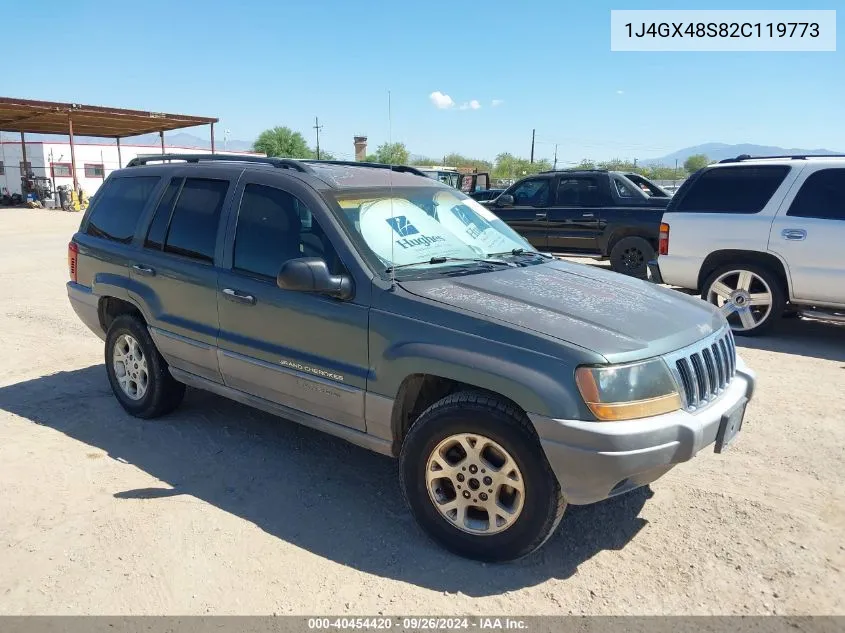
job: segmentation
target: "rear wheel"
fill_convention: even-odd
[[[185,392],[185,385],[175,380],[170,373],[166,362],[156,348],[145,324],[137,318],[129,315],[116,317],[109,328],[106,339],[105,352],[106,369],[113,392],[124,409],[132,415],[141,418],[155,418],[170,412],[181,403]]]
[[[701,298],[718,307],[726,317],[734,333],[738,335],[753,336],[767,332],[783,314],[785,307],[785,295],[781,281],[774,273],[765,267],[753,264],[737,264],[724,266],[711,273],[704,285]]]
[[[613,247],[610,254],[611,269],[617,272],[642,279],[647,278],[647,267],[648,261],[654,259],[655,253],[654,249],[648,241],[641,237],[630,236],[620,239]]]
[[[419,417],[404,441],[400,457],[400,474],[404,496],[416,520],[432,538],[450,551],[469,558],[488,561],[506,561],[522,557],[539,548],[550,536],[561,519],[565,505],[558,483],[548,464],[539,441],[524,414],[513,406],[485,394],[474,392],[462,392],[447,397],[434,404]]]

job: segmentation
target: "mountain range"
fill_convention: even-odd
[[[661,165],[674,167],[676,159],[680,166],[688,158],[693,155],[702,154],[706,155],[711,161],[715,161],[747,154],[754,156],[787,155],[820,154],[827,155],[843,153],[834,150],[822,149],[811,149],[789,148],[751,144],[707,143],[685,148],[659,158],[651,159],[643,159],[640,163],[648,165]]]
[[[679,166],[692,155],[705,154],[712,162],[745,154],[755,156],[817,154],[827,155],[844,153],[835,150],[791,148],[750,144],[706,143],[684,148],[659,158],[643,159],[638,162],[644,165],[660,165],[674,167],[676,159]],[[165,144],[178,147],[210,149],[210,140],[186,132],[165,132]],[[121,140],[123,144],[157,145],[160,140],[157,132]],[[252,142],[228,138],[225,149],[236,151],[248,151],[252,149]],[[28,140],[67,142],[67,136],[59,135],[33,135],[28,135]],[[79,142],[102,142],[103,139],[87,137],[75,137]],[[216,150],[224,150],[222,138],[216,138]],[[15,141],[19,138],[17,134],[11,135],[7,133],[2,139]],[[422,157],[411,153],[410,160]]]

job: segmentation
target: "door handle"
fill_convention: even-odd
[[[547,217],[547,213],[543,212],[539,213],[536,213],[535,216],[538,219],[546,219]]]
[[[155,271],[153,268],[138,264],[133,265],[133,269],[142,275],[147,276],[155,276]]]
[[[799,241],[804,240],[807,236],[807,231],[802,229],[783,229],[781,233],[782,237],[787,240],[794,241]]]
[[[235,302],[250,305],[254,305],[256,301],[254,296],[245,294],[230,288],[223,289],[223,293],[226,297],[228,299]]]
[[[594,217],[594,213],[590,213],[592,212],[588,213],[583,213],[582,217],[589,218]]]

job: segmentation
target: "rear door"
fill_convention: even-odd
[[[555,204],[548,210],[548,246],[550,250],[578,253],[594,253],[598,251],[598,237],[601,232],[601,207],[609,202],[598,175],[561,175],[557,188]]]
[[[216,349],[219,326],[217,310],[217,277],[222,245],[221,230],[222,212],[234,188],[229,178],[221,178],[221,170],[193,167],[174,173],[164,190],[154,212],[141,248],[138,252],[130,271],[133,284],[130,294],[148,310],[150,331],[158,349],[172,367],[218,382],[222,382],[217,360]]]
[[[800,187],[794,187],[785,198],[772,225],[769,240],[769,250],[778,255],[786,262],[790,276],[793,298],[802,302],[818,302],[822,304],[845,305],[845,168],[831,168],[809,164],[804,171],[806,177]]]
[[[505,207],[490,206],[494,213],[525,238],[536,248],[542,250],[548,248],[547,233],[548,227],[547,216],[550,200],[552,196],[551,185],[555,180],[551,178],[528,178],[517,183],[504,193],[514,196],[514,205]]]
[[[218,281],[217,308],[220,317],[219,362],[225,383],[231,387],[287,407],[364,431],[364,399],[368,369],[368,325],[369,303],[368,288],[358,284],[353,299],[344,301],[318,294],[279,289],[275,278],[285,260],[303,257],[319,257],[325,260],[334,275],[347,271],[332,241],[332,232],[323,229],[329,222],[329,211],[311,188],[293,179],[283,183],[274,174],[257,171],[246,174],[238,187],[233,215],[227,233],[224,267]]]

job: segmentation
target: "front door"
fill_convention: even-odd
[[[364,399],[368,368],[368,306],[353,299],[344,301],[317,294],[284,290],[276,286],[276,275],[284,262],[298,257],[320,257],[326,260],[333,273],[343,272],[343,265],[330,241],[321,228],[318,217],[327,218],[328,211],[309,187],[293,181],[282,190],[271,175],[257,173],[244,177],[236,194],[235,208],[239,209],[228,232],[224,269],[219,274],[217,302],[220,324],[218,359],[225,383],[231,387],[291,408],[360,430],[364,430]]]
[[[548,246],[550,250],[577,253],[598,253],[598,237],[601,232],[600,221],[601,196],[597,177],[591,176],[562,176],[557,189],[555,202],[548,211]]]
[[[523,237],[528,240],[531,245],[540,250],[544,250],[548,247],[547,236],[547,216],[550,197],[550,183],[554,181],[549,178],[529,178],[518,183],[506,192],[514,197],[514,205],[505,207],[491,206],[493,212]]]
[[[817,302],[825,304],[845,304],[845,168],[820,168],[810,174],[794,197],[788,195],[772,224],[769,240],[769,250],[779,255],[787,264],[794,298],[802,302]]]

